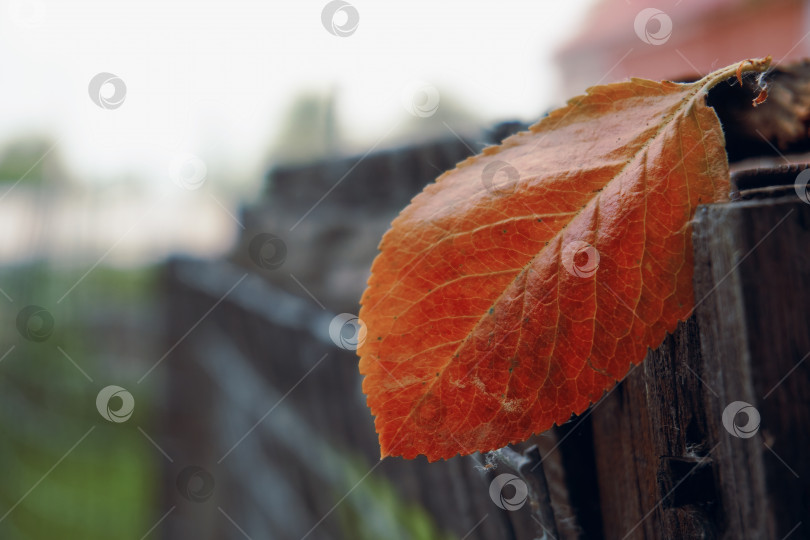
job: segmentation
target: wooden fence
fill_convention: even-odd
[[[338,347],[329,334],[330,322],[341,312],[354,313],[378,240],[391,218],[424,184],[474,150],[461,141],[451,140],[348,160],[274,171],[264,201],[243,215],[248,232],[230,261],[173,260],[166,270],[170,354],[163,439],[175,457],[165,472],[165,506],[175,508],[161,526],[165,538],[340,539],[452,538],[467,539],[612,538],[810,538],[810,464],[806,452],[810,442],[810,206],[792,191],[797,169],[740,177],[741,201],[699,208],[694,224],[696,313],[601,400],[584,414],[524,444],[486,456],[467,456],[430,464],[423,460],[380,459],[372,418],[361,393],[356,354]],[[255,238],[272,234],[272,252],[257,256]]]

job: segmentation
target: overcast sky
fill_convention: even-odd
[[[404,112],[401,94],[413,81],[427,81],[489,121],[516,117],[531,120],[552,103],[562,101],[552,56],[557,47],[572,36],[593,0],[466,2],[352,0],[358,22],[350,36],[333,36],[321,21],[325,0],[207,2],[151,0],[126,1],[4,0],[0,1],[0,142],[31,131],[51,133],[58,139],[57,149],[81,178],[91,181],[113,181],[125,172],[154,180],[164,174],[175,156],[191,153],[237,176],[261,170],[284,114],[298,91],[337,89],[339,117],[359,149],[382,137]],[[91,101],[87,85],[100,71],[117,75],[126,86],[125,100],[115,109],[104,109]],[[337,28],[347,28],[350,7],[334,14]],[[111,86],[102,88],[103,95],[110,98]]]

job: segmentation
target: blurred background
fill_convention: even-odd
[[[653,2],[633,0],[504,1],[490,3],[408,1],[140,2],[5,0],[0,3],[0,464],[0,539],[75,538],[499,538],[515,518],[491,504],[476,455],[429,465],[421,459],[379,461],[372,417],[365,405],[356,366],[357,307],[379,239],[392,218],[423,186],[455,163],[531,123],[589,86],[635,77],[687,80],[742,59],[770,55],[783,64],[806,57],[810,48],[810,12],[805,1],[686,0]]]

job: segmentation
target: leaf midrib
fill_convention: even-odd
[[[464,338],[460,340],[459,345],[443,366],[436,371],[442,376],[433,377],[426,387],[419,400],[415,402],[393,435],[392,440],[397,438],[407,422],[411,421],[415,412],[428,396],[444,374],[466,342],[473,336],[476,330],[482,323],[489,312],[503,297],[506,292],[546,249],[559,242],[559,237],[566,229],[570,223],[577,219],[591,202],[598,201],[602,194],[601,190],[582,207],[578,211],[574,212],[572,218],[564,225],[560,229],[537,254],[531,257],[527,263],[515,276],[488,308],[483,313]],[[605,183],[605,187],[612,182],[624,172],[668,128],[678,115],[693,108],[697,98],[702,96],[718,83],[731,77],[736,69],[737,64],[710,74],[694,83],[683,83],[683,86],[694,86],[694,90],[687,93],[680,106],[676,107],[660,125],[659,129],[627,160],[624,166]],[[504,149],[503,145],[498,147],[498,151],[486,155],[497,155]],[[559,283],[556,288],[557,303],[559,304]],[[649,81],[660,87],[661,82]],[[466,167],[471,161],[467,160],[463,163]],[[467,417],[459,423],[463,423],[469,416],[469,411]],[[582,100],[575,104],[577,108]]]

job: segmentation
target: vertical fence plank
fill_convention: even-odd
[[[707,379],[719,395],[709,417],[714,432],[718,434],[716,458],[727,537],[784,537],[803,521],[797,537],[808,535],[807,515],[810,508],[810,465],[803,453],[810,442],[810,415],[806,399],[810,392],[810,365],[806,362],[810,347],[810,259],[807,248],[810,243],[810,206],[793,197],[704,207],[696,219],[696,265],[707,270],[697,274],[696,287],[706,295],[698,309]],[[737,401],[753,406],[747,411],[759,417],[758,429],[748,438],[732,435],[721,421],[725,408]],[[740,434],[744,435],[749,415],[744,410],[735,417]]]
[[[689,319],[606,397],[592,409],[593,435],[605,537],[610,538],[780,538],[793,531],[807,514],[810,471],[800,452],[807,447],[810,418],[805,397],[810,394],[810,367],[805,361],[810,351],[810,257],[805,246],[810,245],[810,206],[791,198],[707,206],[699,208],[694,232],[696,316]],[[751,424],[751,437],[746,437],[747,411],[762,420]],[[733,410],[727,408],[735,402],[744,402]]]

